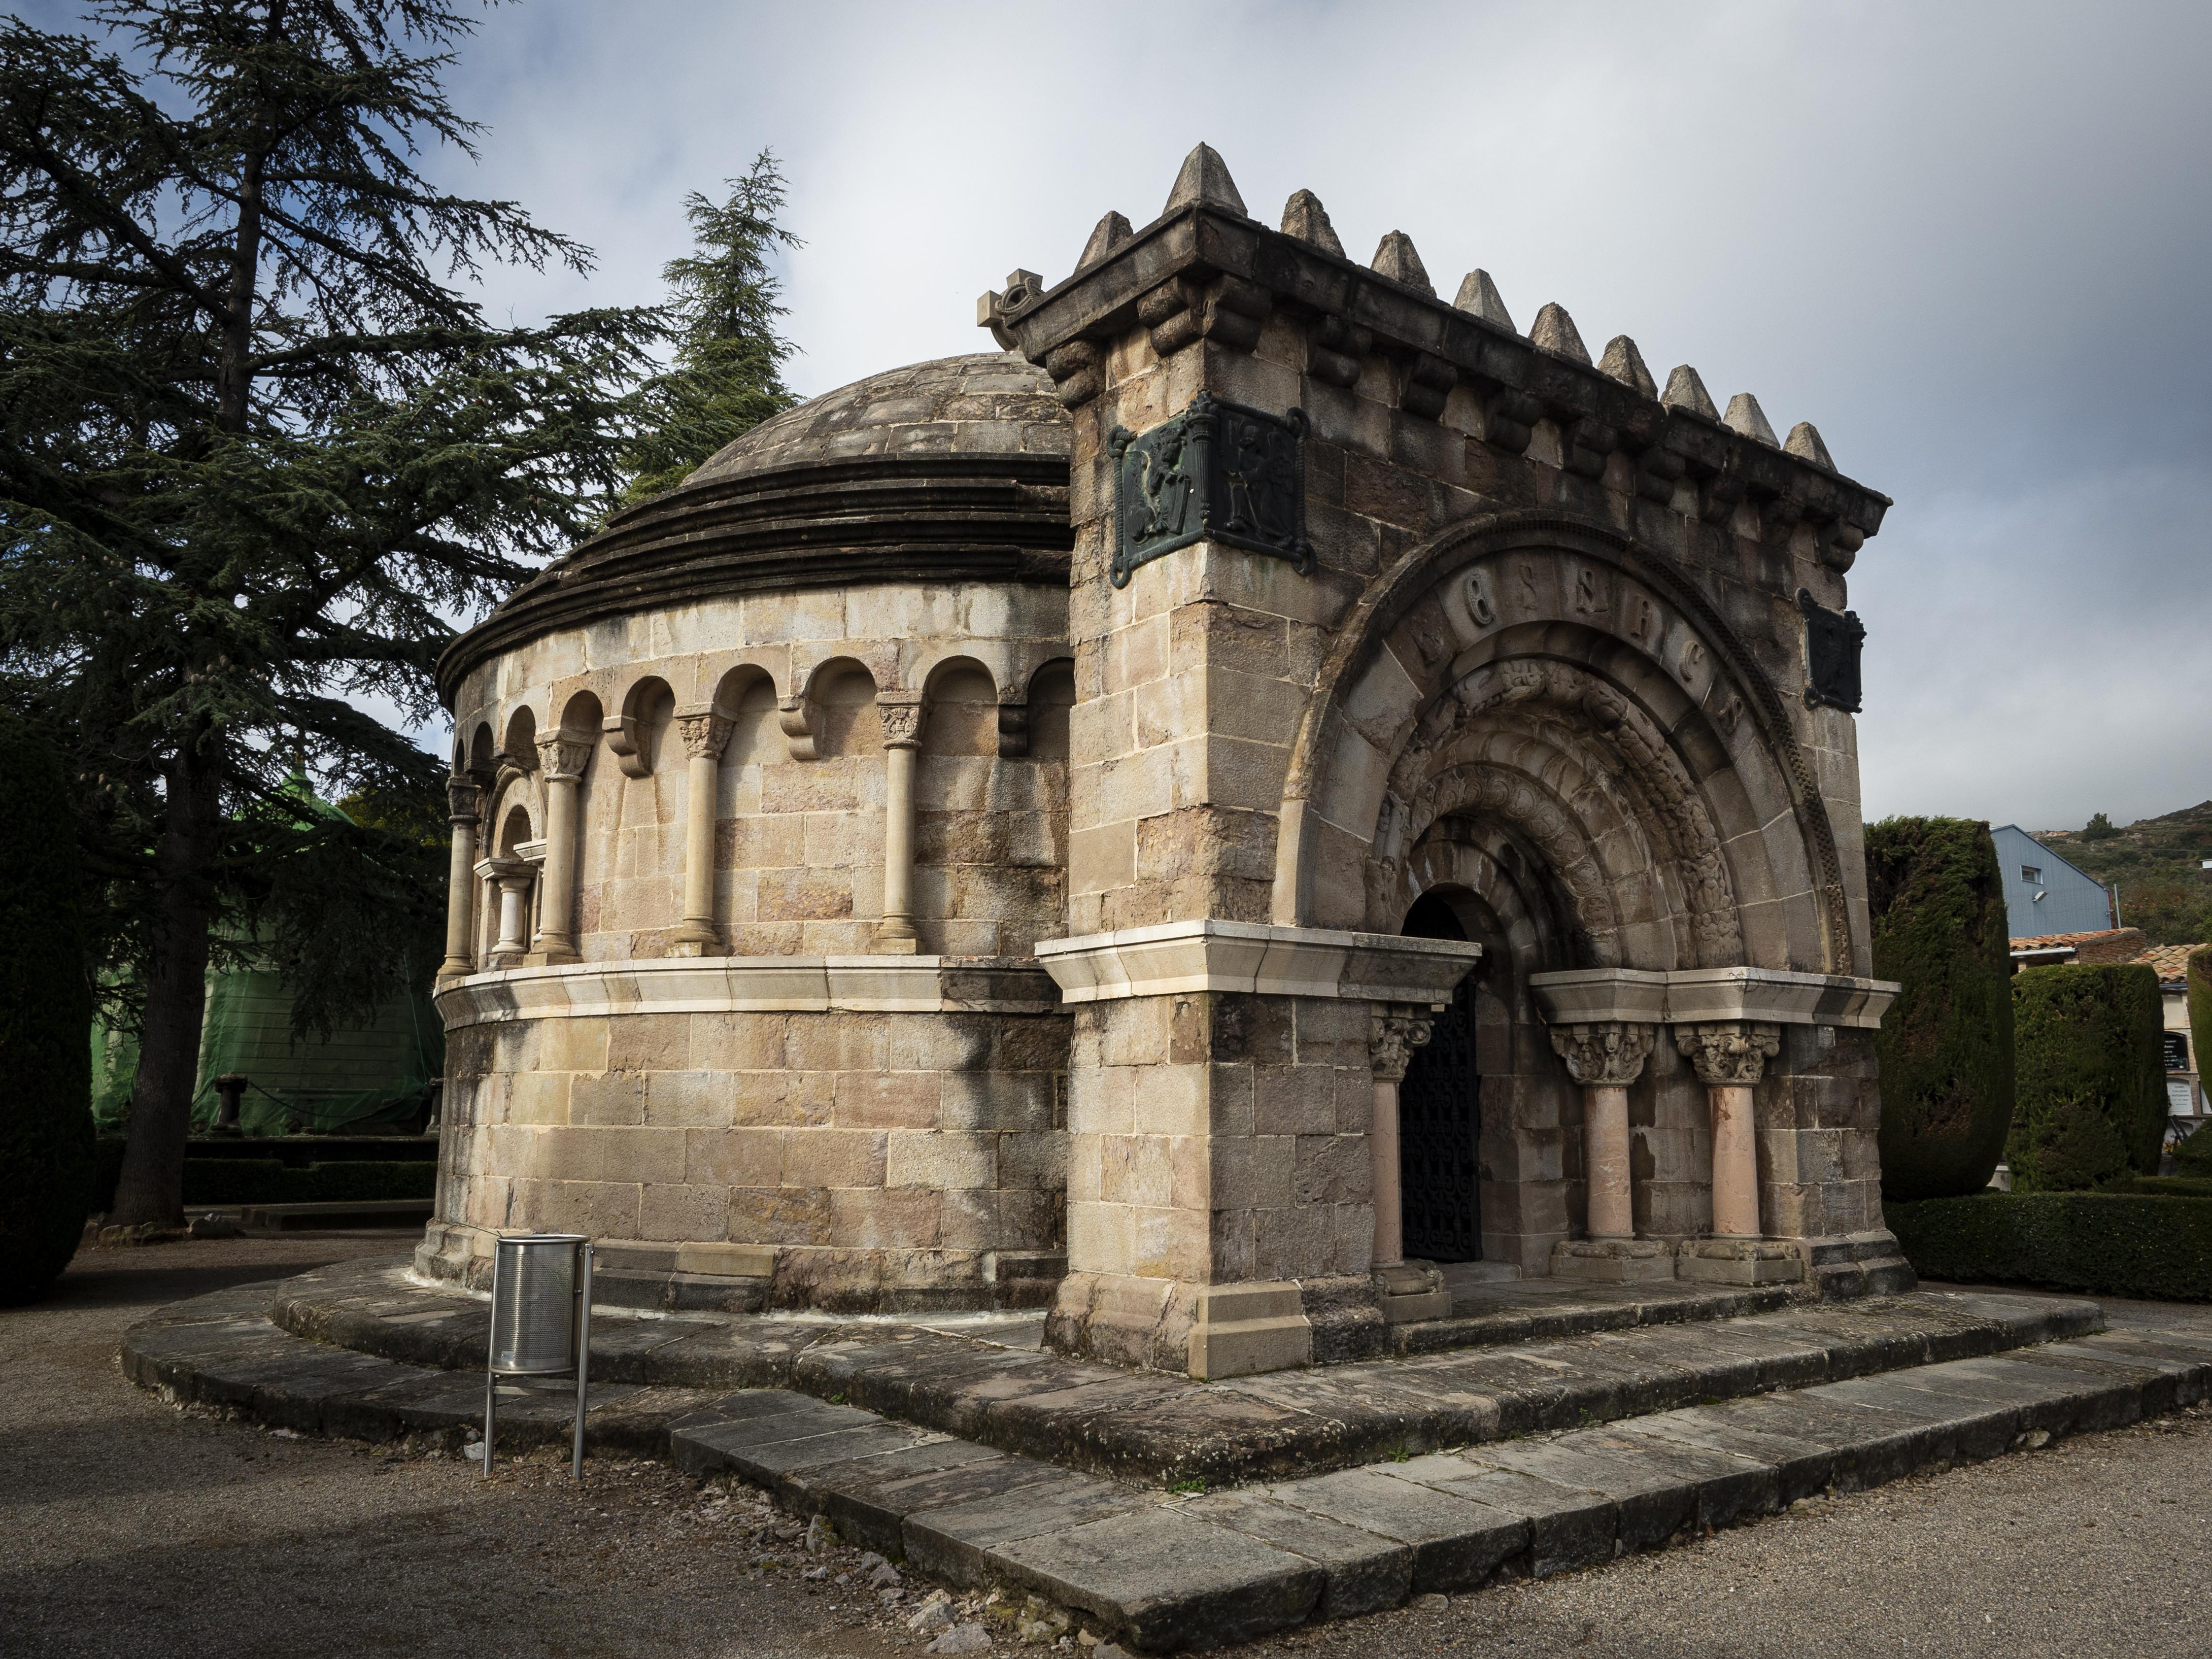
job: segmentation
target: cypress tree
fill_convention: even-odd
[[[22,1303],[41,1294],[63,1270],[78,1246],[91,1199],[94,1171],[94,1127],[90,1107],[90,1030],[92,1006],[80,911],[82,871],[67,784],[57,757],[18,721],[0,717],[0,867],[9,873],[0,884],[0,1073],[8,1082],[0,1101],[0,1304]]]
[[[2129,1176],[2155,1174],[2168,1109],[2164,1085],[2161,1000],[2156,972],[2148,966],[2072,964],[2023,969],[2014,979],[2019,1100],[2007,1149],[2015,1191],[2087,1190]]]
[[[1910,1200],[1968,1194],[1985,1187],[2002,1153],[2014,1111],[2014,1036],[2008,939],[2001,868],[1987,823],[1936,817],[1887,819],[1869,827],[1866,836],[1875,975],[1902,985],[1876,1038],[1882,1109],[1880,1142],[1884,1190],[1889,1199]]]

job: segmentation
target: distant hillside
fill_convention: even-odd
[[[2153,944],[2171,945],[2212,941],[2212,877],[2200,868],[2203,860],[2212,858],[2212,799],[2122,828],[2090,828],[2032,832],[2085,872],[2118,889],[2122,923],[2142,928]]]

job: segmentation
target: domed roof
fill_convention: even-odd
[[[642,610],[732,594],[889,581],[1066,584],[1073,536],[1067,509],[1072,421],[1045,374],[1016,354],[993,353],[935,360],[882,373],[792,407],[726,446],[677,487],[614,514],[599,533],[526,582],[446,648],[436,672],[446,696],[477,663],[551,630]]]
[[[881,455],[1025,453],[1066,459],[1071,449],[1072,417],[1054,395],[1050,376],[1015,353],[988,353],[933,360],[880,373],[799,404],[756,427],[719,451],[685,480],[684,489],[775,471]]]

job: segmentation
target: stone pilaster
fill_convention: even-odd
[[[1060,1351],[1214,1377],[1377,1352],[1384,1334],[1383,1288],[1374,1279],[1376,1066],[1396,1063],[1413,1021],[1446,1001],[1480,951],[1468,944],[1199,920],[1039,944],[1038,956],[1076,1014],[1069,1073],[1068,1275],[1048,1324],[1047,1340]],[[1373,1048],[1376,1013],[1407,1022]]]

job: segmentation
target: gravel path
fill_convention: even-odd
[[[874,1595],[801,1577],[817,1562],[787,1547],[792,1567],[754,1571],[756,1512],[650,1464],[590,1467],[580,1494],[549,1458],[503,1462],[489,1483],[459,1458],[391,1457],[181,1413],[124,1381],[114,1358],[123,1329],[148,1310],[176,1299],[365,1254],[397,1255],[407,1243],[389,1231],[212,1241],[82,1252],[53,1297],[0,1316],[0,1653],[165,1659],[496,1656],[881,1656],[895,1650],[854,1601]],[[902,1632],[896,1650],[914,1654],[920,1644]]]
[[[887,1607],[847,1549],[808,1555],[802,1538],[742,1488],[698,1487],[653,1464],[593,1465],[580,1493],[551,1457],[504,1464],[489,1483],[459,1459],[389,1456],[179,1413],[123,1381],[113,1359],[122,1329],[148,1310],[182,1297],[404,1244],[386,1232],[216,1241],[83,1253],[52,1299],[0,1315],[0,1652],[30,1655],[227,1656],[917,1656],[923,1642],[902,1626],[931,1586],[909,1578]],[[2212,1567],[2212,1411],[1811,1504],[1777,1519],[1537,1584],[1515,1584],[1260,1643],[1239,1652],[1395,1659],[1415,1651],[1670,1659],[1836,1655],[2149,1656],[2212,1654],[2212,1614],[2201,1611]],[[2108,1304],[2116,1325],[2145,1310]]]

